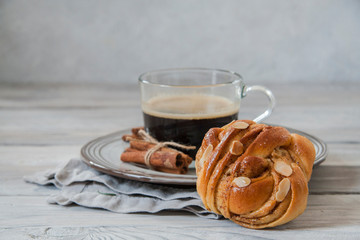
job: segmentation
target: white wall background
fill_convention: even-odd
[[[34,81],[59,82],[136,82],[139,74],[148,70],[173,67],[204,67],[229,69],[240,72],[248,82],[261,83],[302,81],[307,82],[319,81],[326,83],[341,81],[360,82],[360,0],[309,0],[301,1],[279,0],[275,1],[201,0],[123,0],[119,1],[71,0],[54,1],[44,0],[0,0],[0,82],[30,82]]]

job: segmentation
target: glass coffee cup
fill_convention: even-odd
[[[172,141],[183,144],[200,147],[205,134],[210,128],[223,126],[238,118],[240,107],[241,99],[247,95],[250,91],[259,91],[265,94],[269,101],[267,110],[254,119],[255,122],[260,122],[270,115],[275,105],[275,98],[271,91],[265,87],[256,85],[254,86],[246,86],[240,74],[231,71],[215,69],[195,68],[182,68],[180,69],[169,69],[152,71],[140,75],[139,80],[141,95],[141,103],[143,114],[145,130],[153,137],[160,141]],[[193,157],[195,156],[197,149],[187,152]]]

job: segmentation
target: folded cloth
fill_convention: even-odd
[[[60,166],[55,169],[37,173],[33,175],[24,177],[26,182],[42,185],[47,185],[52,184],[61,190],[48,198],[48,202],[54,204],[65,205],[76,204],[82,206],[93,208],[100,208],[119,213],[135,213],[139,212],[154,213],[166,210],[181,210],[191,212],[200,217],[215,219],[222,217],[206,210],[195,188],[185,188],[174,186],[167,186],[141,182],[115,177],[102,173],[90,167],[79,159],[72,159],[64,165]]]

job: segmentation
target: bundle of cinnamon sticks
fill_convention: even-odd
[[[162,147],[151,154],[148,162],[153,169],[158,171],[167,172],[165,173],[183,174],[187,173],[189,166],[193,159],[186,154],[182,152],[169,147]],[[121,154],[120,159],[125,162],[129,162],[141,164],[146,165],[145,161],[145,157],[148,151],[154,147],[157,143],[150,142],[145,139],[139,132],[140,130],[144,130],[142,126],[137,128],[132,128],[132,135],[124,135],[121,139],[130,143],[130,147],[128,148]]]

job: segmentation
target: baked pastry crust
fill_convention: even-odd
[[[315,150],[311,141],[304,137],[296,134],[291,134],[284,127],[277,127],[260,124],[247,120],[237,120],[221,128],[212,128],[206,134],[196,156],[197,190],[206,208],[229,219],[242,226],[255,229],[274,227],[289,222],[305,211],[308,195],[308,183],[310,179],[315,158]]]

